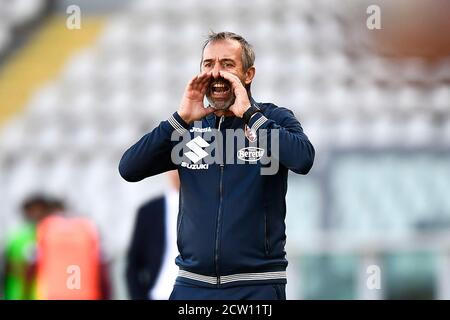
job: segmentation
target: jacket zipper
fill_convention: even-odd
[[[223,191],[223,177],[224,165],[222,162],[220,165],[220,174],[219,197],[219,206],[216,224],[216,230],[215,253],[216,274],[217,280],[217,286],[221,285],[220,284],[219,263],[219,237],[221,218],[222,213]],[[219,133],[221,129],[221,125],[224,119],[224,116],[221,116],[218,127]],[[223,146],[220,146],[220,152],[224,151],[223,150]],[[223,158],[223,153],[222,156]]]
[[[268,220],[267,214],[268,213],[264,212],[264,219],[265,243],[265,251],[267,257],[268,255],[269,257],[270,251],[269,236],[270,238],[269,230],[268,226],[269,224],[267,220]]]

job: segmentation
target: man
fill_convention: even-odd
[[[178,271],[174,261],[178,253],[176,241],[176,223],[178,211],[179,189],[179,179],[177,170],[168,172],[170,187],[163,195],[149,201],[139,208],[136,219],[132,238],[127,257],[126,279],[130,298],[134,300],[165,300],[169,298]]]
[[[43,219],[50,214],[50,199],[43,195],[37,194],[25,199],[22,205],[22,210],[25,223],[12,233],[6,247],[5,254],[5,292],[4,297],[8,300],[23,300],[36,299],[35,278],[33,266],[35,262],[36,230],[36,225]]]
[[[244,38],[234,33],[223,32],[210,34],[203,48],[201,64],[201,74],[191,79],[186,88],[178,111],[126,151],[119,165],[119,172],[125,180],[133,182],[173,169],[178,169],[181,183],[179,212],[177,230],[179,255],[175,261],[180,270],[170,299],[285,299],[286,270],[287,262],[285,255],[285,225],[287,178],[289,169],[296,173],[307,174],[313,163],[315,151],[292,112],[269,103],[257,103],[251,96],[250,87],[255,74],[253,49]],[[236,148],[233,137],[227,140],[226,136],[214,151],[214,156],[223,152],[219,162],[198,165],[207,152],[202,149],[215,141],[193,136],[200,132],[207,132],[214,129],[224,134],[226,129],[246,133],[246,144],[261,143],[258,147]],[[178,144],[175,138],[177,134],[194,138],[186,144],[192,151],[182,154],[191,160],[178,161],[179,152],[171,152]],[[279,169],[273,174],[261,174],[265,166],[260,159],[262,154],[270,155],[270,160],[279,163]],[[242,159],[237,163],[224,163],[222,159],[230,157]],[[203,106],[205,95],[210,104],[207,108]],[[263,137],[269,137],[272,142],[267,146]]]

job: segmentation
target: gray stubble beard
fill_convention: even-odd
[[[211,107],[216,110],[226,110],[234,103],[235,99],[235,95],[233,93],[228,100],[219,102],[215,102],[212,98],[209,93],[206,96],[207,99]]]

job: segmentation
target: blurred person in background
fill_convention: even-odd
[[[127,285],[130,298],[134,300],[167,300],[172,292],[174,282],[177,276],[178,269],[174,262],[178,254],[176,230],[177,228],[177,218],[179,206],[179,188],[180,184],[179,179],[178,172],[175,170],[167,172],[167,176],[169,180],[169,188],[163,195],[153,199],[142,205],[138,210],[131,242],[128,251],[127,259],[126,276]]]
[[[191,79],[186,88],[177,112],[141,139],[124,153],[119,165],[119,172],[126,181],[135,182],[169,170],[178,169],[180,176],[180,200],[179,221],[177,226],[179,255],[176,260],[180,270],[170,299],[178,300],[193,299],[243,299],[286,300],[286,276],[285,227],[287,180],[289,170],[299,174],[308,174],[313,164],[315,151],[293,112],[270,103],[258,103],[251,97],[250,86],[255,75],[254,52],[250,45],[243,37],[230,32],[210,33],[203,47],[201,62],[201,74]],[[271,161],[280,167],[271,175],[261,175],[261,162],[227,163],[195,164],[194,160],[176,165],[172,157],[172,151],[178,142],[171,139],[175,130],[180,136],[188,135],[193,139],[193,132],[205,132],[213,129],[241,131],[246,133],[246,144],[260,142],[259,134],[278,135],[279,152],[275,158],[270,147],[264,145],[266,154],[271,156]],[[194,144],[190,152],[201,159],[209,155],[193,140]],[[233,154],[246,149],[238,150],[233,140]],[[205,97],[211,105],[204,106]],[[226,147],[225,134],[221,140]],[[202,145],[209,145],[204,139]]]
[[[48,204],[51,215],[46,216],[38,225],[36,234],[37,240],[37,257],[34,269],[36,276],[36,295],[38,299],[47,300],[89,300],[110,299],[111,291],[109,278],[108,265],[102,254],[99,233],[97,228],[91,220],[85,217],[76,217],[67,213],[64,202],[58,199],[52,199]]]
[[[51,213],[51,201],[47,196],[41,195],[34,195],[29,197],[23,202],[22,209],[23,215],[25,222],[15,230],[11,234],[7,242],[4,257],[5,262],[4,273],[4,298],[8,300],[23,300],[36,299],[36,281],[33,267],[35,263],[36,255],[36,227],[39,222]]]
[[[65,202],[61,199],[57,198],[49,198],[48,201],[48,206],[49,214],[52,214],[65,215],[66,210],[66,206]]]

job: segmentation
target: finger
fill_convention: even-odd
[[[199,74],[196,78],[193,85],[193,89],[198,90],[202,90],[204,84],[209,82],[210,75],[208,72],[204,72],[204,73]]]
[[[236,94],[236,90],[240,89],[243,86],[239,78],[236,76],[230,73],[222,71],[220,71],[220,75],[231,83],[233,90]]]
[[[209,74],[201,81],[199,85],[200,85],[200,89],[201,91],[205,91],[205,93],[211,81],[211,77],[212,77],[211,73],[207,73]]]
[[[210,78],[211,75],[210,72],[206,72],[206,71],[198,75],[198,80],[201,82],[205,80]]]
[[[211,75],[210,73],[206,73],[206,74],[202,76],[199,80],[199,85],[202,86],[209,83],[211,79]]]
[[[194,77],[193,77],[188,84],[187,88],[190,90],[194,90],[194,91],[198,90],[199,77],[198,75]]]
[[[230,111],[234,113],[235,115],[235,110],[234,110],[236,106],[236,103],[234,103],[227,109]]]
[[[240,79],[235,75],[227,72],[221,71],[220,70],[220,75],[224,78],[228,80],[231,84],[233,91],[236,94],[234,95],[239,95],[239,94],[244,92],[245,90],[245,88],[242,83]]]
[[[212,77],[212,72],[205,72],[204,76],[202,81],[210,81],[210,80]]]
[[[203,87],[207,87],[211,82],[211,75],[207,77],[200,82],[200,86]]]
[[[207,115],[212,113],[216,110],[213,108],[212,108],[209,104],[205,109],[205,115]]]
[[[240,79],[235,75],[228,72],[223,71],[219,71],[219,73],[222,77],[226,79],[232,83],[236,84],[240,83]]]
[[[207,84],[203,85],[199,90],[199,92],[203,95],[205,95],[208,88]]]
[[[190,86],[194,85],[196,80],[197,80],[197,76],[194,76],[193,79],[192,77],[188,83],[188,86]]]

